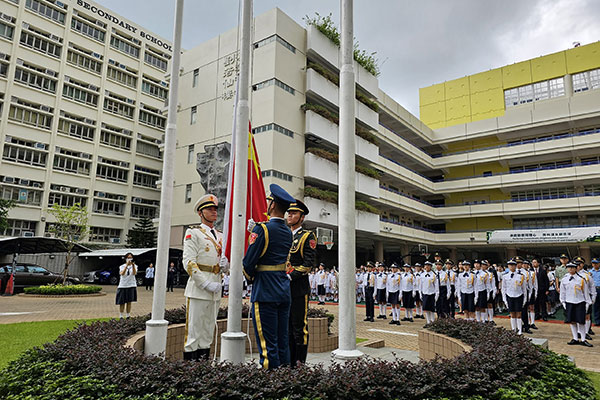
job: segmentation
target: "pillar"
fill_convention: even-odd
[[[579,248],[579,255],[585,259],[585,263],[586,265],[590,265],[591,257],[591,249],[589,245],[580,245]]]
[[[515,247],[507,247],[506,250],[507,260],[511,259],[517,256],[517,252]]]
[[[450,248],[449,249],[449,259],[456,263],[457,261],[457,249],[456,247],[452,247]]]
[[[383,262],[384,260],[384,249],[383,242],[379,240],[380,241],[375,241],[375,261],[379,262]]]

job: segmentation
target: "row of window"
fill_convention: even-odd
[[[256,49],[276,41],[282,45],[287,49],[294,53],[296,52],[296,48],[288,42],[276,34],[259,41],[254,44],[254,48]]]
[[[267,80],[254,85],[253,86],[253,90],[255,91],[274,85],[281,88],[286,91],[293,95],[295,95],[295,89],[279,80],[275,78],[274,78]]]
[[[525,229],[548,228],[562,228],[575,226],[579,225],[579,220],[577,216],[544,216],[546,217],[524,218],[513,218],[513,229]]]
[[[541,189],[511,192],[511,199],[514,201],[520,201],[535,200],[549,198],[563,198],[573,196],[575,192],[573,188],[549,188],[545,189]]]
[[[252,133],[255,134],[267,131],[273,130],[280,133],[290,137],[293,138],[294,136],[294,132],[277,124],[273,123],[269,123],[271,124],[262,125],[252,129]]]
[[[572,75],[573,83],[573,92],[579,92],[596,89],[600,88],[600,69],[596,69],[592,70],[586,71]]]
[[[279,179],[286,181],[291,182],[293,177],[290,175],[279,171],[273,170],[263,170],[262,172],[262,176],[264,177],[268,177],[272,176]]]
[[[50,5],[48,2],[44,2],[37,0],[26,0],[25,5],[26,8],[42,16],[52,20],[60,24],[64,25],[65,22],[66,12],[62,10],[57,6]]]
[[[561,77],[553,79],[522,86],[510,89],[504,91],[505,103],[506,108],[512,107],[518,105],[557,97],[565,95],[564,78]]]
[[[563,160],[532,164],[517,166],[511,166],[509,169],[510,173],[524,172],[537,170],[540,169],[551,169],[558,168],[571,165],[573,160],[567,159],[568,160]]]

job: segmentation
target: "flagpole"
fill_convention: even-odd
[[[249,95],[250,47],[250,30],[252,14],[252,0],[240,0],[242,16],[240,26],[240,70],[238,80],[238,92],[235,119],[235,163],[233,193],[233,205],[231,233],[230,285],[228,305],[227,331],[221,335],[221,361],[228,361],[234,363],[242,363],[245,359],[245,344],[246,334],[241,331],[242,291],[242,259],[244,255],[244,247],[246,223],[246,216],[248,149]]]
[[[170,87],[168,99],[168,113],[165,134],[165,150],[163,158],[163,166],[158,233],[156,268],[151,319],[146,322],[145,354],[160,355],[165,355],[166,349],[168,322],[164,319],[168,257],[169,249],[174,178],[176,135],[177,104],[183,16],[184,0],[177,0],[176,5],[174,24],[174,33],[173,52],[171,62]]]
[[[339,348],[333,351],[334,358],[348,360],[360,357],[363,353],[356,349],[356,328],[355,267],[355,161],[355,79],[353,53],[353,0],[341,0],[341,56],[339,102],[340,107],[339,120],[339,204],[338,240],[339,290],[339,316],[338,320]]]

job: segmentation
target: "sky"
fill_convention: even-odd
[[[354,33],[360,47],[369,53],[374,52],[380,66],[379,87],[415,115],[419,116],[419,88],[469,75],[573,47],[574,42],[585,44],[600,41],[600,1],[596,0],[395,0],[355,0],[354,5]],[[183,48],[189,49],[230,29],[237,25],[239,2],[232,0],[187,0],[184,9]],[[172,40],[175,0],[95,0],[100,4],[167,39]],[[327,0],[259,0],[254,2],[254,16],[278,7],[300,24],[305,25],[302,17],[330,14],[339,27],[339,1]]]

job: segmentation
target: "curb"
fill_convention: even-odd
[[[105,292],[98,292],[100,293],[82,294],[60,295],[52,295],[34,294],[19,293],[17,296],[23,297],[36,298],[71,298],[92,297],[96,297],[105,296],[108,294]]]

